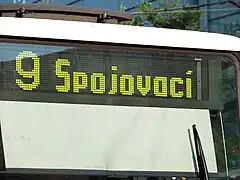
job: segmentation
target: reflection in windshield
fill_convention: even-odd
[[[240,137],[239,120],[237,114],[237,99],[236,94],[237,96],[236,89],[236,74],[235,69],[233,65],[232,65],[224,70],[223,69],[223,74],[222,78],[223,84],[226,86],[223,86],[223,100],[225,104],[225,107],[223,115],[224,130],[225,134],[226,146],[227,155],[228,157],[229,175],[232,176],[240,175],[239,159],[240,151]]]
[[[215,148],[218,170],[222,176],[235,176],[240,174],[240,168],[239,164],[240,160],[240,143],[239,125],[238,120],[236,114],[237,107],[236,98],[236,73],[234,65],[232,61],[228,58],[221,58],[222,64],[222,79],[221,87],[222,93],[219,98],[224,104],[224,110],[222,111],[223,127],[221,123],[221,119],[218,112],[211,112],[211,120],[213,132]],[[8,43],[2,43],[0,50],[0,61],[7,61],[14,60],[18,54],[20,48],[22,52],[31,50],[38,55],[45,55],[62,51],[69,49],[69,47],[59,46],[55,46],[33,45]],[[22,179],[37,179],[41,177],[37,177],[27,176]],[[96,179],[109,179],[106,177],[101,177],[97,176]],[[95,64],[91,62],[94,62],[86,59],[86,63]],[[117,56],[112,55],[113,58],[115,61]],[[210,59],[216,57],[211,57],[211,58],[206,55],[205,57]],[[90,54],[92,59],[94,60],[94,55]],[[219,61],[219,55],[215,58]],[[92,179],[90,177],[83,177],[88,179]],[[76,58],[73,53],[73,59]],[[3,67],[7,67],[6,63]],[[105,63],[105,58],[102,58]],[[225,154],[228,154],[226,159]],[[48,86],[47,89],[51,89]],[[178,59],[179,63],[181,61]],[[56,77],[54,73],[54,78]],[[186,59],[186,56],[183,57]],[[98,58],[101,56],[97,56]],[[63,178],[63,176],[60,177]]]
[[[236,72],[234,63],[228,59],[222,59],[222,90],[221,99],[224,104],[224,108],[221,114],[212,114],[211,121],[213,129],[214,138],[214,142],[216,150],[216,154],[218,165],[218,169],[221,176],[235,177],[240,175],[240,168],[239,164],[240,160],[240,138],[239,120],[237,114],[237,107],[236,76]],[[221,115],[222,117],[222,125],[221,122]]]
[[[47,54],[59,52],[68,49],[68,47],[60,46],[52,46],[36,45],[30,44],[32,45],[26,44],[21,44],[21,50],[24,51],[29,51],[29,49],[30,49],[34,50],[34,54],[35,53],[38,55],[45,55]],[[0,48],[0,62],[3,61],[7,61],[15,59],[16,57],[19,53],[19,46],[18,44],[10,43],[1,43],[1,47],[5,47],[4,48]]]
[[[97,0],[99,1],[93,0],[81,0],[73,4],[73,6],[78,6],[83,7],[83,6],[92,8],[96,8],[109,9],[115,11],[119,11],[121,1],[119,0]],[[0,0],[1,4],[10,4],[8,3],[17,4],[36,4],[33,2],[37,2],[39,3],[44,2],[44,3],[60,5],[65,5],[69,3],[75,1],[73,0]],[[125,6],[128,7],[134,6],[136,4],[136,0],[128,0],[124,2]]]

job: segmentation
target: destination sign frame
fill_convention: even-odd
[[[20,91],[24,88],[18,85],[21,81],[21,77],[16,75],[16,85],[19,87],[19,91],[0,90],[1,94],[0,99],[5,100],[23,101],[46,102],[86,104],[118,105],[133,106],[163,107],[195,108],[210,109],[222,109],[222,105],[219,101],[219,90],[221,61],[214,56],[197,52],[192,52],[168,50],[156,48],[143,48],[111,45],[102,45],[84,44],[75,46],[72,44],[68,44],[69,48],[78,48],[74,50],[75,52],[88,49],[99,49],[102,51],[111,52],[111,51],[143,53],[143,52],[151,54],[164,54],[172,55],[172,59],[177,56],[191,57],[196,63],[196,69],[200,72],[196,76],[196,87],[202,89],[196,93],[196,99],[189,99],[185,97],[185,99],[161,98],[146,98],[146,96],[138,96],[123,94],[120,96],[111,96],[110,91],[109,91],[107,96],[101,95],[94,95],[97,93],[91,95],[87,94],[73,94],[73,84],[70,84],[70,89],[72,89],[72,93],[65,93],[60,80],[58,85],[56,82],[56,87],[60,88],[57,93],[45,91],[46,92],[38,92],[37,87],[30,91]],[[21,74],[24,70],[21,57],[28,56],[41,67],[41,61],[43,57],[36,54],[31,49],[28,51],[19,51],[19,53],[16,57],[16,74]],[[61,70],[62,66],[70,66],[72,63],[71,59],[76,58],[76,54],[70,53],[68,58],[60,53],[61,55],[55,57],[55,68]],[[119,70],[122,67],[115,63],[111,64],[109,62],[109,71]],[[74,80],[73,74],[77,74],[78,71],[72,73],[70,76],[72,83]],[[207,67],[208,72],[202,73],[202,69]],[[201,81],[205,78],[205,85],[204,87]],[[179,77],[173,77],[175,80],[179,82]],[[204,95],[202,94],[209,89],[209,93]],[[96,71],[91,74],[101,73],[101,71]],[[106,62],[108,58],[112,59],[110,57],[104,57]],[[154,84],[156,78],[151,80]],[[186,74],[191,72],[191,70],[185,72]],[[206,81],[206,74],[208,75],[208,79]],[[113,78],[114,73],[110,74]],[[201,67],[203,63],[205,67]],[[124,74],[120,74],[121,78]],[[185,82],[187,82],[187,78],[185,78]],[[118,76],[118,81],[121,81]],[[139,78],[135,76],[134,79]],[[167,88],[171,90],[171,87]]]

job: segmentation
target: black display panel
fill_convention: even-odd
[[[1,76],[0,89],[5,96],[10,96],[9,92],[13,93],[9,100],[36,101],[51,102],[76,103],[143,106],[170,107],[209,108],[217,105],[216,98],[210,96],[210,88],[218,89],[219,85],[217,80],[221,77],[215,79],[214,85],[211,85],[211,79],[220,72],[220,64],[210,58],[203,55],[171,52],[157,50],[145,51],[142,49],[137,49],[123,48],[111,46],[90,46],[92,45],[70,48],[56,52],[39,54],[29,47],[29,50],[22,50],[19,44],[18,51],[14,59],[0,62]],[[210,71],[209,67],[216,67]]]

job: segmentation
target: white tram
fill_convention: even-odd
[[[68,14],[69,9],[57,18],[53,15],[34,17],[34,13],[47,13],[46,9],[42,11],[26,6],[13,13],[17,5],[9,7],[0,7],[0,115],[2,146],[1,157],[1,171],[4,176],[18,178],[27,179],[49,178],[50,174],[60,178],[108,178],[112,177],[119,178],[176,178],[185,179],[198,178],[202,179],[237,176],[240,171],[240,125],[239,121],[240,69],[240,39],[234,36],[212,33],[145,27],[139,27],[107,23],[83,22]],[[59,12],[50,8],[52,14]],[[102,17],[109,17],[104,12]]]

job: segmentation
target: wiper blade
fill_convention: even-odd
[[[209,175],[207,167],[205,158],[204,153],[202,147],[201,141],[195,124],[191,127],[193,128],[193,133],[195,145],[197,158],[198,164],[199,176],[200,180],[210,180]]]

